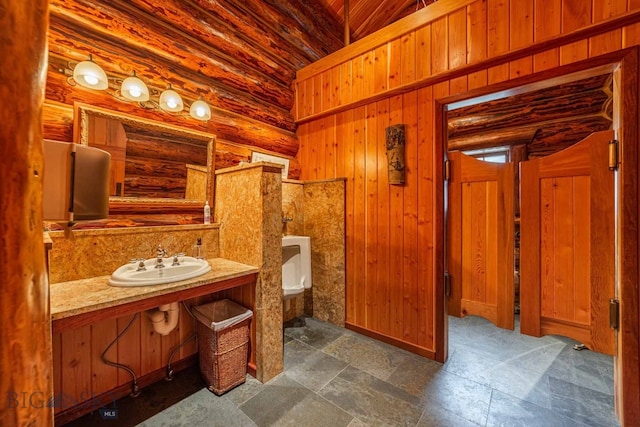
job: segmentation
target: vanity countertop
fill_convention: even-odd
[[[196,296],[190,291],[224,282],[231,283],[235,279],[240,279],[255,275],[260,270],[256,267],[220,258],[214,258],[208,260],[212,270],[201,276],[186,280],[161,285],[132,287],[115,287],[108,284],[109,275],[57,283],[50,285],[50,301],[52,321],[56,322],[68,318],[100,312],[107,310],[111,311],[116,315],[123,315],[123,310],[117,308],[131,305],[144,300],[161,300],[163,296],[182,294],[183,298]]]

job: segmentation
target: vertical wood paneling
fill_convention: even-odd
[[[431,75],[431,65],[432,61],[431,54],[431,25],[426,25],[415,31],[416,54],[415,61],[414,60],[416,71],[416,79],[421,79]]]
[[[515,61],[459,77],[425,88],[358,106],[335,115],[328,121],[321,118],[299,126],[300,158],[304,179],[345,175],[347,179],[347,268],[347,323],[426,349],[434,350],[435,290],[440,280],[435,274],[434,244],[439,237],[435,235],[434,201],[442,190],[435,187],[435,137],[439,131],[434,126],[436,100],[477,88],[584,59],[596,52],[595,46],[601,45],[600,52],[622,47],[623,38],[620,30],[620,43],[583,40]],[[336,66],[340,71],[341,90],[339,98],[341,103],[365,100],[375,94],[468,64],[475,63],[590,25],[597,17],[619,13],[620,0],[614,0],[608,4],[575,0],[488,0],[475,2],[446,16],[439,18],[412,32],[380,41],[377,47]],[[387,185],[386,156],[383,139],[386,125],[404,122],[408,126],[406,154],[407,182],[402,186]],[[485,285],[498,274],[485,265],[479,265],[477,293],[490,301],[499,297]],[[584,295],[574,293],[571,314],[576,320],[586,317]],[[624,46],[636,44],[640,37],[640,32],[627,27],[624,33]],[[554,312],[553,294],[544,293],[545,311]],[[555,259],[551,257],[543,262],[552,270],[567,260]],[[489,238],[483,253],[485,258],[498,250]],[[497,225],[486,223],[475,230],[490,235]],[[482,196],[490,204],[496,193],[489,189]],[[571,238],[577,241],[580,237],[575,224],[571,229]],[[549,220],[546,232],[554,234],[557,225]],[[578,283],[580,273],[570,279]],[[316,141],[326,147],[322,150],[316,146]],[[337,75],[335,69],[330,74],[332,80]],[[298,90],[309,90],[302,83]],[[627,0],[625,8],[633,7]],[[548,208],[555,207],[550,199]]]
[[[378,230],[377,183],[377,172],[378,167],[377,144],[378,140],[376,136],[377,130],[376,121],[377,115],[376,104],[370,104],[365,107],[366,114],[365,155],[366,159],[365,198],[366,223],[365,246],[366,267],[365,271],[366,303],[366,321],[373,326],[379,327],[378,322],[378,314],[383,308],[378,299],[376,280],[378,267],[377,247],[376,243]]]
[[[574,188],[573,205],[574,225],[573,230],[574,252],[574,258],[573,263],[576,267],[574,273],[574,280],[575,286],[574,297],[573,320],[578,323],[589,325],[591,322],[591,292],[585,292],[581,285],[585,283],[589,283],[591,279],[590,263],[585,261],[591,259],[591,232],[584,232],[591,229],[591,210],[582,208],[591,204],[590,195],[590,179],[587,177],[575,177],[573,182]]]
[[[398,185],[393,185],[389,187],[390,209],[390,261],[391,265],[390,274],[391,285],[390,290],[390,323],[387,329],[390,335],[399,338],[403,336],[403,314],[404,270],[403,266],[405,245],[404,247],[403,215],[404,195],[403,187]],[[396,124],[403,123],[403,101],[402,96],[397,96],[390,99],[389,120],[389,124]]]
[[[401,78],[397,84],[408,84],[414,82],[416,79],[416,70],[417,66],[416,55],[416,32],[411,32],[401,38],[401,47],[397,61],[401,63]],[[394,64],[392,55],[392,61],[390,67]]]
[[[622,45],[622,29],[617,29],[606,33],[592,37],[589,39],[589,53],[591,57],[620,49]],[[627,0],[620,0],[598,1],[593,1],[593,14],[592,19],[593,23],[599,22],[626,12],[627,4]]]
[[[509,48],[509,1],[505,0],[487,0],[487,34],[488,44],[487,48],[488,58],[506,52]],[[493,67],[488,70],[488,84],[492,84],[508,80],[509,76],[509,64],[505,64]]]
[[[101,359],[102,353],[106,348],[117,336],[117,319],[108,319],[91,325],[91,351],[92,373],[92,392],[97,395],[105,392],[117,386],[118,384],[118,376],[115,368],[109,366],[103,363]],[[105,355],[108,360],[117,360],[117,345],[113,345]]]
[[[54,396],[60,396],[62,388],[62,369],[60,369],[61,364],[62,350],[61,334],[59,333],[52,336],[52,357],[54,369],[53,370],[53,376]],[[60,404],[56,404],[54,408],[54,412],[57,413],[61,410]]]
[[[553,313],[552,317],[564,320],[573,320],[574,290],[575,286],[573,273],[575,268],[573,254],[574,243],[573,238],[574,219],[573,210],[573,178],[556,178],[554,182],[553,194],[554,206],[553,218],[555,231],[553,236],[554,248],[554,265],[552,286],[553,302]]]
[[[487,58],[487,5],[485,1],[470,4],[467,8],[467,38],[466,42],[467,48],[467,62],[472,63],[479,62]],[[468,75],[468,87],[471,89],[486,86],[487,82],[487,70],[482,70]]]
[[[140,320],[140,349],[141,355],[140,372],[142,376],[161,368],[164,364],[161,341],[161,336],[153,330],[148,317],[143,313]]]
[[[432,32],[431,39],[431,71],[433,75],[447,70],[449,65],[448,52],[448,26],[447,28],[448,21],[446,17],[434,21],[431,25]]]
[[[435,315],[433,273],[431,266],[435,264],[433,246],[434,237],[433,204],[434,197],[433,178],[433,91],[430,86],[417,91],[417,106],[418,110],[417,123],[417,177],[418,245],[418,280],[417,284],[418,292],[417,300],[418,310],[418,331],[417,344],[421,347],[435,351],[434,335]]]
[[[560,34],[561,28],[561,0],[535,0],[534,9],[534,40],[537,42]],[[554,48],[542,53],[534,55],[533,62],[533,71],[536,72],[556,67],[560,64],[560,48]]]
[[[62,369],[61,386],[62,396],[60,404],[61,411],[70,407],[91,397],[91,326],[84,327],[64,332],[61,336],[61,365]]]
[[[404,309],[403,318],[403,339],[408,342],[418,342],[418,273],[417,269],[418,257],[418,247],[417,198],[418,180],[417,167],[418,149],[417,145],[418,137],[418,118],[417,105],[418,101],[416,91],[403,95],[403,119],[406,131],[405,163],[406,179],[403,198],[404,221],[403,226],[404,236],[403,249],[404,253],[403,290],[403,305]]]
[[[352,101],[352,82],[353,78],[352,71],[352,61],[347,61],[341,65],[340,70],[340,104],[344,104],[348,103]]]
[[[125,334],[120,338],[117,344],[117,356],[118,362],[128,366],[137,373],[141,373],[141,360],[142,356],[140,350],[141,346],[140,342],[141,338],[140,332],[141,316],[140,313]],[[122,333],[129,323],[133,316],[127,316],[117,319],[118,334]],[[118,385],[130,383],[131,377],[129,373],[122,370],[118,370]]]
[[[344,151],[344,175],[346,178],[345,194],[346,240],[345,244],[346,248],[346,273],[345,277],[346,291],[346,321],[355,323],[356,319],[355,315],[357,302],[355,285],[356,281],[356,275],[355,252],[360,249],[355,237],[355,171],[354,167],[355,155],[355,151],[352,138],[355,134],[354,123],[354,110],[349,110],[344,113],[345,117],[345,123],[344,130],[341,136],[341,140],[345,146]]]
[[[561,29],[562,33],[567,33],[588,25],[591,23],[591,2],[580,0],[562,0],[562,22]],[[588,48],[589,44],[587,40],[582,40],[560,48],[560,61],[562,65],[578,61],[587,58],[588,54]]]
[[[552,244],[555,233],[554,210],[555,212],[553,189],[555,185],[553,179],[540,179],[540,220],[541,224],[540,231],[540,253],[541,267],[539,270],[541,289],[540,316],[553,317],[554,313],[554,281],[555,259],[553,256],[553,246]],[[535,308],[532,310],[527,310],[527,314],[532,312],[533,317],[537,314]],[[522,277],[528,277],[528,274]]]
[[[532,44],[534,39],[533,32],[534,11],[533,6],[533,0],[511,0],[509,24],[510,22],[509,49],[513,50],[524,46],[528,46]],[[526,75],[531,74],[533,68],[532,63],[533,57],[527,57],[510,62],[510,78],[515,78]]]
[[[354,224],[353,233],[355,246],[353,283],[354,289],[355,309],[353,315],[353,324],[364,325],[368,326],[367,319],[365,315],[367,298],[366,291],[366,280],[365,276],[367,268],[365,253],[366,249],[366,225],[365,220],[366,212],[365,208],[366,204],[365,193],[366,155],[365,145],[366,131],[365,110],[364,106],[354,109],[354,194]]]
[[[454,69],[464,65],[466,65],[467,57],[467,11],[465,7],[453,13],[448,16],[448,69]]]
[[[320,97],[322,101],[321,110],[319,111],[324,111],[333,107],[334,106],[333,102],[335,94],[334,93],[332,83],[332,79],[333,69],[329,69],[322,73],[322,88],[320,92]]]
[[[390,263],[389,200],[388,166],[386,154],[385,130],[389,125],[389,100],[377,101],[377,124],[376,133],[380,138],[377,148],[378,165],[377,170],[377,200],[378,204],[377,211],[378,224],[377,244],[377,256],[378,260],[376,286],[372,286],[379,309],[376,316],[372,320],[372,327],[377,330],[387,332],[390,316],[390,306],[388,302],[392,292],[390,283],[394,281],[395,277],[390,277]],[[399,61],[394,64],[399,65]]]
[[[312,101],[312,112],[315,114],[322,111],[323,93],[322,95],[323,81],[323,74],[318,75],[314,76],[312,80],[313,84]]]

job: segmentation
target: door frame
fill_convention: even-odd
[[[618,172],[618,208],[616,213],[619,238],[616,243],[617,267],[616,287],[620,304],[620,325],[617,335],[616,377],[615,394],[617,414],[621,422],[640,418],[640,309],[638,245],[639,241],[638,218],[638,122],[639,118],[638,99],[638,56],[640,49],[636,46],[608,54],[500,83],[435,100],[434,116],[435,130],[435,160],[436,172],[442,172],[447,150],[447,111],[450,104],[496,93],[496,98],[523,92],[533,87],[557,83],[571,76],[573,80],[588,76],[600,71],[617,70],[614,81],[614,94],[620,94],[614,101],[614,108],[620,113],[614,123],[620,144],[619,155],[621,162]],[[435,187],[442,190],[436,191],[435,208],[441,220],[436,223],[436,277],[440,280],[436,285],[436,316],[435,323],[436,359],[444,363],[448,354],[448,327],[444,276],[446,259],[446,183],[443,173],[436,173]],[[487,69],[491,66],[488,60]]]

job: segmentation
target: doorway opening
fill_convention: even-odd
[[[508,90],[445,104],[446,141],[445,150],[451,172],[447,183],[446,256],[445,270],[451,277],[451,291],[448,299],[450,350],[453,365],[469,359],[488,360],[466,368],[485,376],[487,364],[495,363],[486,379],[492,387],[504,392],[510,385],[517,392],[511,396],[550,409],[550,402],[563,398],[557,392],[562,386],[586,397],[592,391],[613,413],[614,397],[613,358],[594,352],[573,350],[583,348],[582,344],[611,355],[615,353],[614,334],[611,330],[607,349],[594,341],[605,328],[600,325],[594,327],[597,332],[583,332],[582,323],[592,325],[594,309],[577,282],[590,281],[590,271],[598,270],[585,246],[595,240],[582,240],[580,231],[598,212],[588,210],[589,198],[599,198],[598,190],[588,189],[591,175],[564,171],[534,179],[529,164],[558,155],[571,161],[575,144],[595,132],[615,130],[614,67],[602,67]],[[612,196],[608,233],[603,239],[610,242],[610,270],[602,275],[610,279],[610,298],[615,296],[616,219]],[[521,213],[526,220],[525,233],[526,254],[542,251],[544,259],[531,267],[531,256],[521,258]],[[536,383],[536,387],[526,388],[502,378],[504,371],[526,384]],[[538,290],[521,292],[520,283],[523,269],[528,287],[535,281]],[[551,251],[543,245],[568,237],[572,241]],[[608,183],[612,195],[617,187],[613,171]],[[554,264],[548,277],[540,273],[542,267],[549,273],[549,258]],[[550,226],[555,228],[547,236],[540,235]],[[558,265],[572,257],[572,266]],[[545,222],[545,213],[558,216]],[[599,368],[589,370],[589,361]],[[537,228],[532,227],[532,217],[536,218]],[[608,318],[600,319],[608,329]],[[520,298],[525,297],[523,314]],[[475,330],[478,334],[468,334],[466,330]],[[564,218],[569,211],[574,217]],[[601,151],[588,159],[602,155]],[[531,244],[537,238],[538,246]]]

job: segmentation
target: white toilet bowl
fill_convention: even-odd
[[[282,279],[283,299],[286,301],[304,292],[305,289],[311,288],[312,284],[311,267],[310,242],[310,237],[306,236],[295,236],[291,235],[282,237]]]

